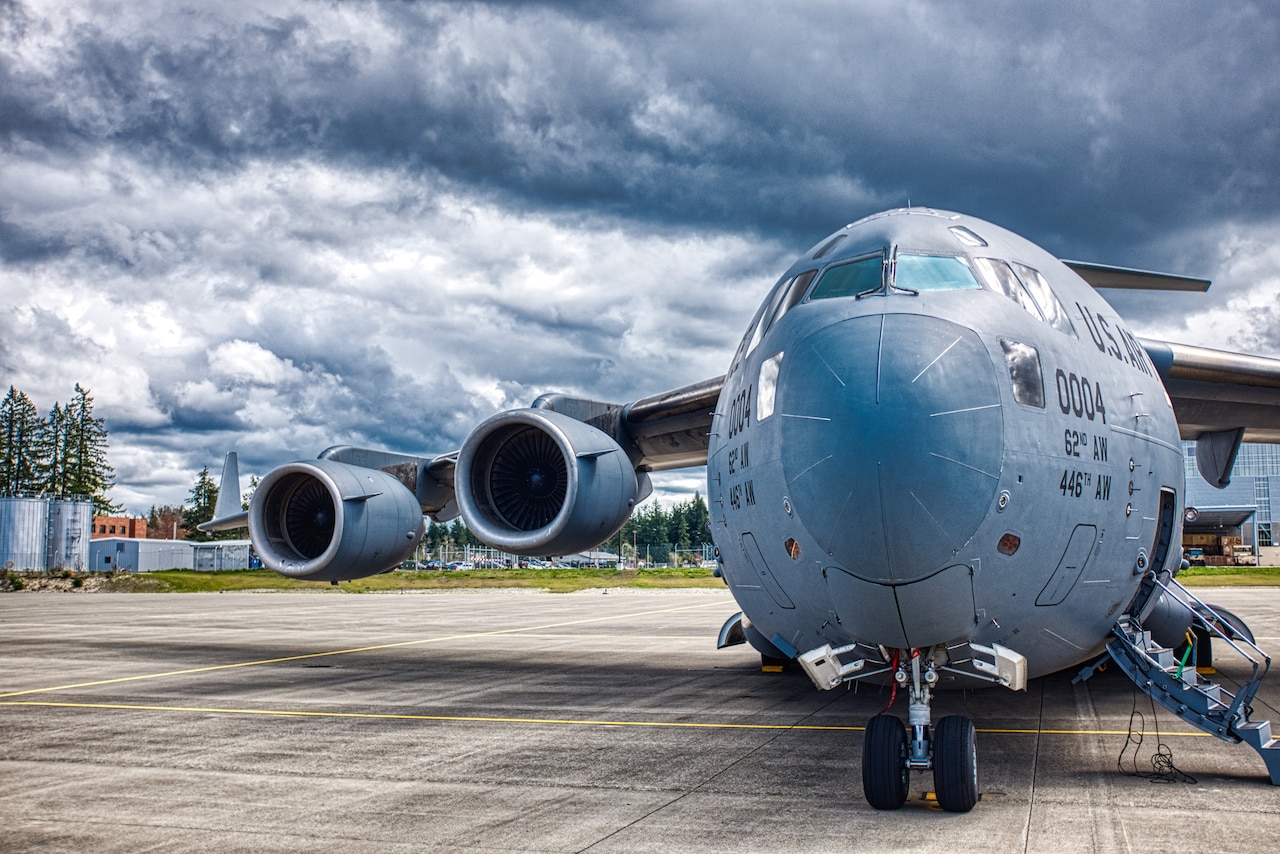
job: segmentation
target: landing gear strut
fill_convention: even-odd
[[[933,770],[935,794],[940,807],[949,812],[969,812],[978,800],[975,729],[968,717],[955,715],[942,718],[936,727],[931,726],[931,688],[939,678],[932,664],[922,664],[919,650],[912,650],[908,665],[897,666],[894,677],[899,684],[909,688],[909,733],[897,717],[884,713],[870,719],[865,732],[862,771],[864,794],[870,806],[880,810],[897,809],[906,802],[910,770]]]

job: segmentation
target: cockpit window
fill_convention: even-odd
[[[851,297],[868,290],[875,290],[881,286],[883,266],[882,255],[878,254],[874,256],[832,266],[825,271],[811,295],[809,299],[821,299]]]
[[[919,291],[930,290],[951,290],[978,289],[980,286],[967,264],[958,257],[899,254],[897,257],[895,283],[898,287]]]
[[[974,258],[973,262],[979,274],[989,287],[1005,295],[1020,305],[1033,316],[1043,320],[1064,333],[1076,337],[1076,333],[1065,308],[1056,296],[1048,282],[1040,272],[1024,264],[988,258]]]
[[[737,365],[739,361],[752,351],[762,335],[760,331],[764,318],[768,317],[781,295],[787,291],[787,285],[794,280],[784,277],[776,282],[764,301],[758,309],[733,359],[733,365]]]
[[[974,258],[973,262],[980,275],[991,289],[1006,296],[1021,306],[1030,314],[1040,320],[1045,320],[1043,315],[1030,295],[1008,265],[1001,260],[986,258]]]
[[[1048,282],[1040,272],[1028,266],[1015,262],[1010,262],[1013,268],[1032,295],[1048,323],[1064,333],[1075,337],[1076,333],[1065,308],[1056,296]]]
[[[811,271],[791,279],[779,282],[769,297],[755,324],[745,353],[750,354],[759,343],[774,321],[791,306],[786,304],[791,301],[788,297],[796,292],[799,280],[804,279],[803,284],[798,288],[801,295],[816,271]]]
[[[816,275],[818,270],[811,270],[797,276],[785,290],[784,294],[777,304],[772,314],[762,328],[766,334],[778,320],[795,306],[801,299]]]

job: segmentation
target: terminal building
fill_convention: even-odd
[[[1184,442],[1186,489],[1186,507],[1195,509],[1194,520],[1184,521],[1183,547],[1194,556],[1198,548],[1207,563],[1234,563],[1248,560],[1235,560],[1235,554],[1223,554],[1224,546],[1231,552],[1233,545],[1245,545],[1261,566],[1280,566],[1280,547],[1273,524],[1280,512],[1280,445],[1262,444],[1242,444],[1232,469],[1230,485],[1223,489],[1217,489],[1205,482],[1196,468],[1196,443]]]

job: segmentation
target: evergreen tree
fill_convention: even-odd
[[[91,496],[97,512],[104,515],[120,512],[120,508],[110,502],[106,497],[106,493],[114,483],[114,470],[107,461],[107,431],[104,418],[93,416],[93,398],[78,382],[75,387],[75,396],[65,409],[67,465],[67,487],[65,494]]]
[[[17,390],[11,385],[5,398],[0,404],[0,495],[14,495],[39,492],[39,473],[37,441],[43,426],[36,407],[24,393]]]
[[[56,497],[85,496],[93,501],[95,513],[105,515],[120,513],[121,508],[109,501],[106,494],[114,483],[114,470],[106,460],[107,432],[104,419],[93,416],[93,400],[86,389],[77,383],[73,400],[65,407],[55,403],[45,419],[40,419],[36,408],[26,395],[12,386],[0,407],[0,494],[40,493]]]
[[[482,544],[467,528],[460,517],[453,521],[449,528],[449,534],[457,547],[472,546],[476,546]]]
[[[429,550],[434,554],[438,554],[441,547],[445,545],[445,541],[449,538],[449,531],[448,526],[430,519],[424,539]]]
[[[657,501],[654,501],[647,510],[645,517],[642,521],[641,540],[652,546],[659,546],[666,547],[673,542],[670,531],[671,521],[669,516]]]
[[[695,492],[694,496],[688,503],[686,514],[686,519],[691,543],[696,546],[711,541],[708,525],[709,521],[709,514],[707,506],[699,492]]]
[[[40,491],[53,495],[66,495],[68,482],[67,473],[67,456],[66,443],[67,435],[65,411],[60,403],[55,403],[42,423],[35,440],[37,463],[37,475]]]
[[[235,532],[222,532],[214,534],[198,530],[197,525],[213,519],[219,491],[218,485],[210,475],[208,466],[205,466],[198,475],[196,481],[191,490],[189,503],[182,508],[182,526],[185,530],[185,540],[208,541],[214,539],[227,539],[226,534]]]
[[[688,549],[690,545],[690,536],[686,514],[686,506],[682,504],[675,504],[672,509],[668,528],[673,549],[678,550]]]

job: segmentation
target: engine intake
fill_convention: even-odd
[[[605,432],[552,410],[522,409],[499,413],[479,425],[465,440],[458,457],[455,479],[457,502],[468,528],[479,538],[496,547],[518,553],[537,556],[566,555],[592,548],[619,531],[634,506],[649,490],[647,474],[638,476],[624,450]]]
[[[391,569],[412,554],[425,529],[423,513],[414,495],[396,479],[382,471],[322,459],[292,462],[271,470],[261,481],[251,503],[248,520],[251,539],[264,564],[278,573],[295,578],[319,581],[344,581],[369,576]]]

